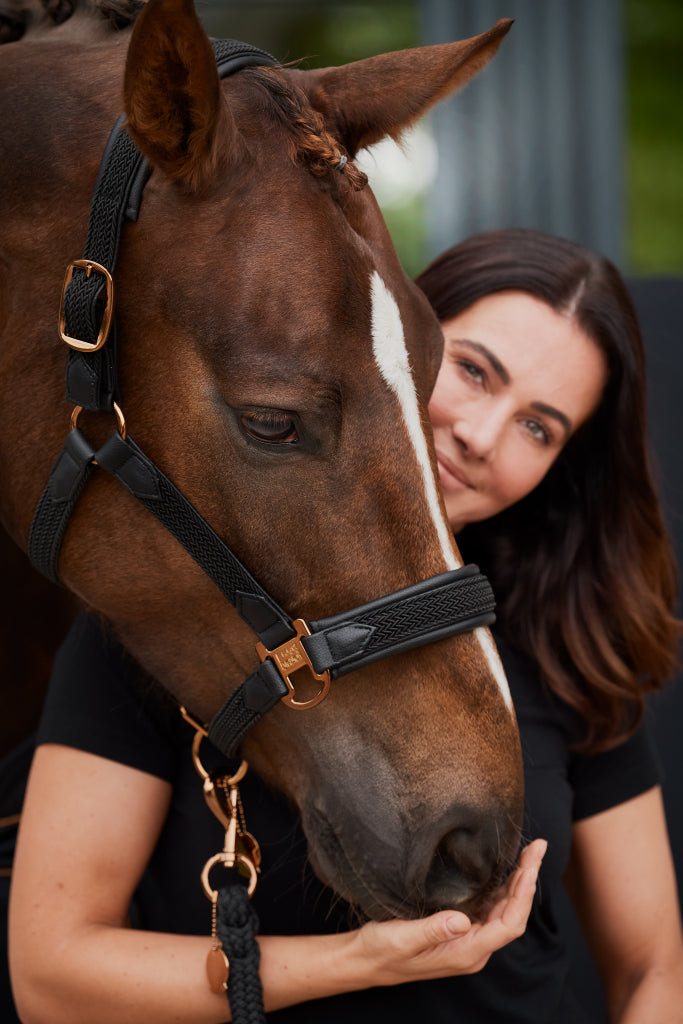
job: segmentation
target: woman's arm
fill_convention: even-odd
[[[130,899],[154,848],[166,816],[172,787],[155,776],[75,749],[49,744],[36,750],[24,803],[11,884],[9,924],[9,961],[15,1000],[20,1018],[28,1024],[76,1024],[95,1021],[196,1021],[217,1023],[226,1019],[225,1001],[210,993],[204,979],[205,941],[198,937],[178,937],[131,930],[125,927]]]
[[[210,992],[205,974],[205,957],[211,943],[208,936],[181,936],[137,931],[124,926],[130,899],[155,846],[168,809],[172,788],[162,780],[124,765],[70,748],[49,744],[37,749],[25,800],[11,890],[10,925],[10,964],[16,1003],[24,1024],[186,1024],[219,1024],[230,1017],[227,999]],[[481,968],[493,951],[522,933],[527,921],[544,843],[529,846],[486,923],[472,925],[462,913],[444,912],[420,921],[373,923],[353,932],[325,936],[261,937],[261,971],[267,1010],[368,986],[471,972]]]
[[[605,987],[610,1019],[621,1024],[683,1024],[683,944],[675,875],[667,834],[661,791],[658,787],[615,807],[577,822],[574,827],[572,849],[566,883]]]

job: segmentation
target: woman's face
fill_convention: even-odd
[[[442,323],[445,340],[444,355],[429,407],[447,515],[455,533],[471,522],[487,519],[523,498],[541,481],[572,434],[589,417],[599,403],[607,375],[605,356],[570,316],[558,313],[544,302],[522,291],[507,291],[486,296],[455,317]]]

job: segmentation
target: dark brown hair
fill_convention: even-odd
[[[505,639],[537,662],[550,688],[584,718],[588,728],[581,749],[592,752],[612,747],[632,733],[642,716],[646,692],[661,687],[678,665],[680,625],[672,614],[676,593],[676,566],[650,472],[646,438],[645,359],[637,317],[623,279],[608,260],[568,241],[531,230],[511,229],[475,235],[443,253],[416,279],[441,321],[448,320],[490,293],[519,289],[544,301],[556,311],[570,311],[586,334],[600,347],[607,360],[608,378],[601,402],[592,417],[572,436],[542,482],[522,501],[483,523],[470,523],[458,538],[466,557],[479,561],[492,578]]]

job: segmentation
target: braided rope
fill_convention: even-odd
[[[233,1024],[265,1024],[266,1020],[263,1004],[263,991],[259,973],[260,949],[256,939],[259,926],[258,917],[250,902],[246,887],[239,883],[219,889],[216,922],[216,931],[230,964],[229,985],[228,993]]]

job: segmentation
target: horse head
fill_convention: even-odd
[[[8,241],[0,253],[3,297],[2,512],[9,531],[25,547],[31,516],[70,417],[61,393],[65,353],[53,336],[54,304],[64,266],[83,243],[89,197],[106,134],[117,114],[122,77],[128,131],[153,167],[137,222],[124,230],[115,278],[120,390],[128,429],[282,607],[310,621],[349,608],[462,564],[444,514],[426,408],[440,361],[442,338],[432,311],[400,266],[379,209],[353,160],[358,151],[387,135],[397,136],[437,101],[463,84],[491,58],[510,24],[506,21],[470,40],[379,56],[334,69],[246,68],[222,81],[191,0],[150,0],[129,34],[107,34],[79,15],[34,43],[29,36],[7,49],[15,64],[7,86],[16,101],[18,137],[8,143]],[[244,739],[243,754],[260,776],[286,794],[300,810],[313,864],[320,877],[370,917],[412,916],[445,906],[476,912],[511,864],[518,846],[522,795],[520,747],[509,692],[489,631],[480,629],[369,665],[335,682],[323,703],[302,713],[280,704]],[[110,621],[128,651],[179,700],[207,721],[255,662],[254,637],[217,589],[167,531],[110,479],[99,473],[80,498],[63,546],[60,570],[65,585]],[[96,440],[112,430],[107,418],[90,414],[82,428]],[[38,82],[30,97],[20,90],[29,77]]]

